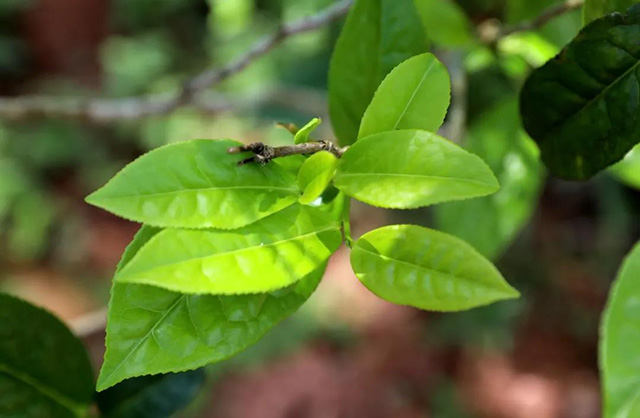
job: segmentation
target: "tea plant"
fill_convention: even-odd
[[[636,144],[640,143],[640,6],[629,0],[587,0],[583,7],[584,29],[552,59],[553,47],[532,32],[556,16],[579,8],[583,3],[569,0],[513,26],[494,27],[491,22],[476,28],[456,2],[445,0],[356,0],[352,5],[334,51],[329,72],[329,111],[337,142],[316,139],[317,117],[299,129],[289,124],[291,144],[276,147],[260,142],[248,144],[231,139],[194,139],[157,148],[127,165],[103,187],[86,198],[88,203],[143,225],[121,257],[114,276],[109,305],[105,359],[97,381],[98,405],[103,416],[170,416],[190,401],[204,380],[200,367],[226,359],[251,345],[309,299],[320,282],[332,254],[346,243],[355,276],[373,293],[390,302],[433,311],[461,311],[520,296],[491,264],[525,224],[537,200],[542,174],[537,152],[553,176],[584,181],[606,168],[629,184],[639,184]],[[91,368],[80,342],[52,315],[17,299],[0,294],[0,394],[0,416],[69,417],[86,416],[93,399]],[[612,290],[603,321],[600,356],[603,377],[605,418],[635,417],[640,411],[638,276],[640,253],[637,247],[629,255]],[[429,41],[438,48],[464,51],[469,67],[491,55],[512,73],[523,60],[536,66],[519,93],[520,126],[515,93],[483,110],[462,141],[442,138],[444,118],[454,119],[455,109],[450,109],[452,84],[447,69],[429,50]],[[353,199],[382,208],[411,209],[434,205],[437,230],[414,225],[389,225],[352,238],[349,212]],[[166,112],[192,100],[196,88],[226,77],[304,26],[287,26],[220,73],[201,75],[174,98],[142,101],[140,115]],[[126,114],[98,106],[61,108],[62,115],[102,119]],[[13,115],[57,110],[31,101],[25,109],[15,106]],[[315,27],[350,6],[347,2],[305,24]],[[508,2],[509,10],[538,9],[537,2]]]

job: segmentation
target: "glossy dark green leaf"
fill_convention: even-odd
[[[57,418],[80,417],[86,414],[93,397],[93,375],[87,354],[80,340],[75,337],[66,326],[50,313],[19,299],[6,295],[0,294],[0,416],[10,418]]]
[[[519,293],[510,286],[495,267],[468,244],[459,239],[441,232],[413,225],[392,225],[369,232],[356,241],[351,254],[351,263],[356,275],[365,286],[379,297],[394,303],[435,311],[458,311],[489,304],[501,300],[519,297]]]
[[[369,136],[360,140],[346,151],[340,160],[333,184],[346,194],[364,202],[378,207],[408,209],[443,202],[487,195],[498,191],[499,185],[490,169],[479,157],[464,150],[451,142],[432,133],[414,130],[403,130],[386,132]]]
[[[399,63],[415,55],[426,52],[427,48],[426,38],[412,0],[357,0],[350,11],[343,29],[334,50],[329,73],[329,104],[331,119],[335,133],[342,145],[348,145],[356,140],[361,119],[375,92],[382,79]]]
[[[199,369],[180,373],[172,373],[160,375],[145,376],[129,379],[98,394],[97,402],[103,418],[169,418],[189,404],[201,389],[205,381],[205,373],[203,369]]]
[[[321,266],[340,245],[342,241],[339,222],[328,211],[307,206],[295,205],[258,222],[235,231],[206,230],[165,229],[152,238],[115,277],[116,282],[154,285],[177,292],[197,294],[233,294],[265,292],[284,287],[294,283]]]
[[[435,133],[442,124],[448,109],[450,100],[450,82],[448,73],[445,67],[433,54],[425,53],[411,58],[403,62],[393,69],[382,82],[378,88],[362,119],[359,132],[359,138],[386,131],[409,129],[420,129]]]
[[[125,379],[150,374],[177,372],[195,369],[228,358],[255,343],[271,328],[298,309],[314,291],[322,276],[325,264],[295,284],[269,293],[231,296],[189,295],[173,292],[154,286],[114,282],[108,316],[105,361],[101,370],[97,386],[98,390],[104,390]]]
[[[523,88],[521,96],[521,114],[527,133],[540,144],[542,159],[554,175],[569,179],[584,180],[621,159],[640,139],[640,94],[639,73],[640,44],[636,41],[640,35],[640,4],[631,8],[626,15],[615,14],[606,16],[590,24],[555,58],[531,74]]]
[[[281,210],[295,202],[299,195],[294,176],[274,162],[264,167],[256,164],[236,165],[248,155],[231,155],[226,151],[231,147],[238,146],[239,142],[228,140],[194,140],[165,146],[149,152],[127,166],[103,187],[88,197],[87,202],[125,218],[146,224],[163,227],[201,228],[208,227],[230,229],[242,227]]]
[[[331,153],[324,151],[311,156],[305,161],[298,174],[298,186],[303,193],[299,199],[300,203],[306,205],[310,204],[320,197],[325,190],[329,185],[335,173],[338,162],[337,158]]]
[[[468,45],[472,43],[474,39],[472,33],[472,24],[462,8],[453,0],[414,0],[415,6],[425,28],[428,38],[437,45],[443,47],[459,47]]]
[[[294,143],[297,144],[305,143],[309,141],[309,137],[312,132],[319,126],[321,122],[321,118],[315,118],[310,121],[304,126],[297,131],[294,137]]]
[[[607,14],[615,12],[624,12],[632,5],[638,1],[636,0],[585,0],[583,7],[583,15],[584,23],[587,24]]]
[[[640,345],[640,245],[636,245],[626,259],[611,290],[602,321],[600,344],[600,365],[603,379],[604,413],[604,418],[630,418],[638,416],[630,413],[640,411],[640,353],[638,349]]]
[[[489,165],[501,184],[500,190],[492,195],[480,198],[443,204],[435,207],[435,218],[438,229],[463,239],[488,258],[492,259],[498,256],[516,235],[531,216],[536,205],[542,176],[537,147],[533,142],[521,129],[519,120],[516,100],[507,100],[479,117],[469,128],[464,147],[479,156]]]

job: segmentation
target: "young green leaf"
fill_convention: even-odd
[[[321,122],[321,118],[314,118],[303,127],[297,131],[294,137],[294,143],[297,144],[305,143],[309,141],[309,137],[312,132],[319,126]]]
[[[640,139],[640,109],[639,100],[640,45],[635,41],[640,30],[640,5],[635,5],[625,15],[615,14],[606,16],[590,24],[555,58],[531,74],[523,88],[521,95],[521,111],[524,125],[530,136],[539,143],[543,160],[554,175],[569,179],[584,180],[621,159]]]
[[[331,214],[320,209],[307,206],[295,205],[260,221],[235,231],[166,229],[156,235],[145,244],[125,267],[120,270],[114,280],[119,283],[132,283],[153,285],[177,292],[196,294],[239,294],[265,292],[284,287],[294,283],[321,266],[340,245],[342,240],[339,222]]]
[[[346,194],[371,205],[388,208],[408,209],[447,201],[463,199],[487,195],[499,190],[499,184],[490,169],[479,157],[432,133],[414,130],[404,130],[380,133],[362,139],[348,149],[340,160],[333,184]]]
[[[179,373],[149,376],[143,376],[127,380],[98,394],[97,401],[102,418],[169,418],[189,404],[201,389],[205,381],[205,373],[202,368],[195,370]]]
[[[635,408],[636,412],[640,410],[640,354],[637,349],[640,345],[640,274],[640,244],[636,245],[625,260],[610,293],[602,321],[600,344],[600,365],[603,377],[604,413],[604,418],[628,418],[637,417],[629,411]]]
[[[311,203],[321,196],[330,183],[335,173],[338,162],[337,158],[329,152],[323,151],[310,156],[305,162],[301,168],[298,175],[298,186],[303,193],[299,199],[299,203],[307,205]]]
[[[6,295],[0,294],[0,416],[34,418],[42,417],[63,418],[84,417],[92,401],[93,393],[93,373],[87,354],[82,344],[62,322],[48,312],[19,299]]]
[[[379,297],[394,303],[435,311],[459,311],[489,304],[496,301],[518,297],[519,293],[508,284],[494,266],[469,245],[458,238],[433,230],[412,225],[394,225],[381,228],[367,233],[357,240],[351,254],[351,263],[356,275],[365,286]]]
[[[585,0],[583,7],[583,20],[585,25],[607,14],[615,12],[623,12],[636,2],[637,4],[637,0]]]
[[[518,117],[517,101],[510,99],[504,101],[477,118],[476,122],[469,128],[465,144],[467,149],[484,159],[498,177],[501,187],[497,193],[481,198],[443,204],[435,208],[435,218],[438,229],[458,237],[469,243],[486,257],[492,259],[498,256],[516,235],[531,216],[538,198],[542,174],[542,170],[536,145],[521,129]]]
[[[415,6],[421,19],[429,39],[433,41],[436,45],[443,47],[452,48],[465,46],[473,42],[472,25],[469,19],[462,8],[454,0],[414,0]]]
[[[410,58],[393,69],[382,82],[378,88],[362,119],[359,134],[359,138],[381,132],[405,129],[419,129],[432,132],[436,132],[441,125],[448,109],[450,100],[450,82],[448,72],[442,63],[432,54],[427,53]]]
[[[295,177],[274,162],[264,166],[254,164],[236,165],[247,155],[232,155],[226,151],[231,147],[239,146],[239,142],[228,140],[192,140],[159,148],[144,155],[126,167],[103,187],[88,197],[87,202],[125,218],[155,226],[163,227],[235,229],[247,225],[283,209],[296,201],[299,193],[295,183]]]
[[[334,49],[329,74],[329,104],[331,120],[336,135],[342,145],[348,145],[356,140],[361,119],[380,82],[397,64],[413,56],[427,51],[427,41],[412,0],[357,0],[349,13],[343,29]]]
[[[98,390],[104,390],[126,379],[143,375],[185,371],[195,369],[210,363],[226,359],[256,342],[270,329],[299,308],[314,291],[324,272],[325,263],[301,280],[291,286],[268,293],[245,295],[215,296],[211,295],[189,295],[173,292],[154,286],[114,282],[108,316],[105,361],[101,370],[97,386]],[[124,269],[160,230],[143,226],[125,252],[119,268]]]
[[[610,167],[609,172],[623,183],[633,188],[640,189],[640,145],[636,145],[621,161]]]

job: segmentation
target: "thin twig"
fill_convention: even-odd
[[[340,158],[347,148],[341,148],[329,141],[314,141],[305,143],[287,146],[272,147],[261,142],[252,143],[238,147],[233,147],[228,149],[229,154],[235,154],[245,152],[253,152],[255,155],[239,162],[238,165],[242,165],[256,162],[264,165],[273,159],[283,157],[295,155],[305,155],[312,154],[323,151],[327,151]]]
[[[343,16],[352,4],[352,0],[341,0],[319,13],[281,26],[272,34],[260,40],[242,55],[222,68],[208,69],[188,80],[177,93],[166,93],[115,99],[44,96],[21,96],[13,98],[0,98],[0,119],[9,120],[24,120],[43,117],[77,119],[98,123],[102,123],[120,120],[133,120],[151,116],[167,114],[183,106],[193,106],[212,112],[222,111],[228,109],[228,102],[201,102],[198,97],[204,90],[217,85],[243,70],[252,63],[269,52],[289,37],[314,30]]]
[[[501,26],[500,22],[494,19],[491,19],[482,23],[478,27],[478,32],[481,40],[488,44],[494,44],[503,38],[515,33],[535,30],[541,28],[555,18],[564,14],[575,10],[581,7],[585,1],[581,0],[566,0],[564,3],[552,6],[546,9],[539,15],[532,20],[523,22],[513,25]]]

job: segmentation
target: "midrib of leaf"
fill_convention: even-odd
[[[303,240],[309,236],[318,235],[324,232],[340,229],[337,225],[329,227],[293,237],[277,241],[265,245],[257,246],[252,246],[234,250],[227,251],[205,256],[188,258],[175,262],[158,265],[151,268],[138,271],[133,274],[134,276],[143,273],[147,273],[173,266],[191,262],[195,260],[213,259],[217,257],[232,254],[236,254],[257,249],[267,248],[288,242],[299,240]],[[122,275],[126,276],[126,266],[118,277],[120,281],[127,282],[127,279],[120,279]],[[139,252],[128,264],[128,267],[139,256]]]
[[[481,282],[477,282],[463,276],[457,276],[450,273],[440,271],[426,267],[406,261],[394,258],[367,250],[360,246],[357,248],[364,252],[383,259],[385,260],[407,265],[433,274],[433,273],[444,276],[452,280],[460,280],[472,285],[483,288],[487,289],[500,291],[504,292],[504,289],[485,283]]]
[[[39,393],[72,412],[75,416],[80,417],[83,415],[87,408],[87,407],[77,402],[72,400],[50,387],[45,385],[28,375],[15,370],[5,365],[0,364],[0,373],[5,373],[11,377],[27,385],[35,390]]]
[[[417,86],[411,96],[405,107],[398,118],[396,122],[391,130],[396,130],[401,121],[404,117],[406,113],[411,105],[417,94],[417,93],[426,79],[432,68],[434,66],[435,60],[432,60],[429,66],[425,72]]]
[[[269,186],[222,186],[220,187],[197,188],[189,189],[183,189],[165,192],[143,193],[131,195],[120,195],[103,197],[103,199],[128,199],[138,197],[151,197],[175,194],[198,192],[236,190],[257,190],[280,191],[292,192],[290,193],[295,194],[299,191],[294,188],[277,187]]]
[[[496,186],[476,180],[457,177],[450,177],[430,175],[411,174],[389,173],[344,173],[337,176],[336,175],[336,179],[347,177],[397,177],[416,178],[431,179],[447,181],[453,181],[464,182],[486,186],[493,187]]]
[[[562,127],[580,115],[583,111],[596,102],[604,99],[604,95],[614,86],[637,69],[640,64],[640,60],[624,49],[613,44],[606,39],[601,42],[605,42],[615,48],[625,52],[637,62],[608,85],[600,92],[577,110],[573,113],[567,116],[567,118],[556,125],[545,137],[545,139]]]
[[[164,313],[158,320],[151,328],[129,352],[121,362],[103,379],[98,379],[103,382],[102,386],[104,386],[104,382],[109,380],[128,360],[140,347],[166,318],[182,301],[188,295],[182,294]],[[107,387],[112,386],[112,384],[108,386]],[[134,376],[128,376],[131,377],[136,377]]]

